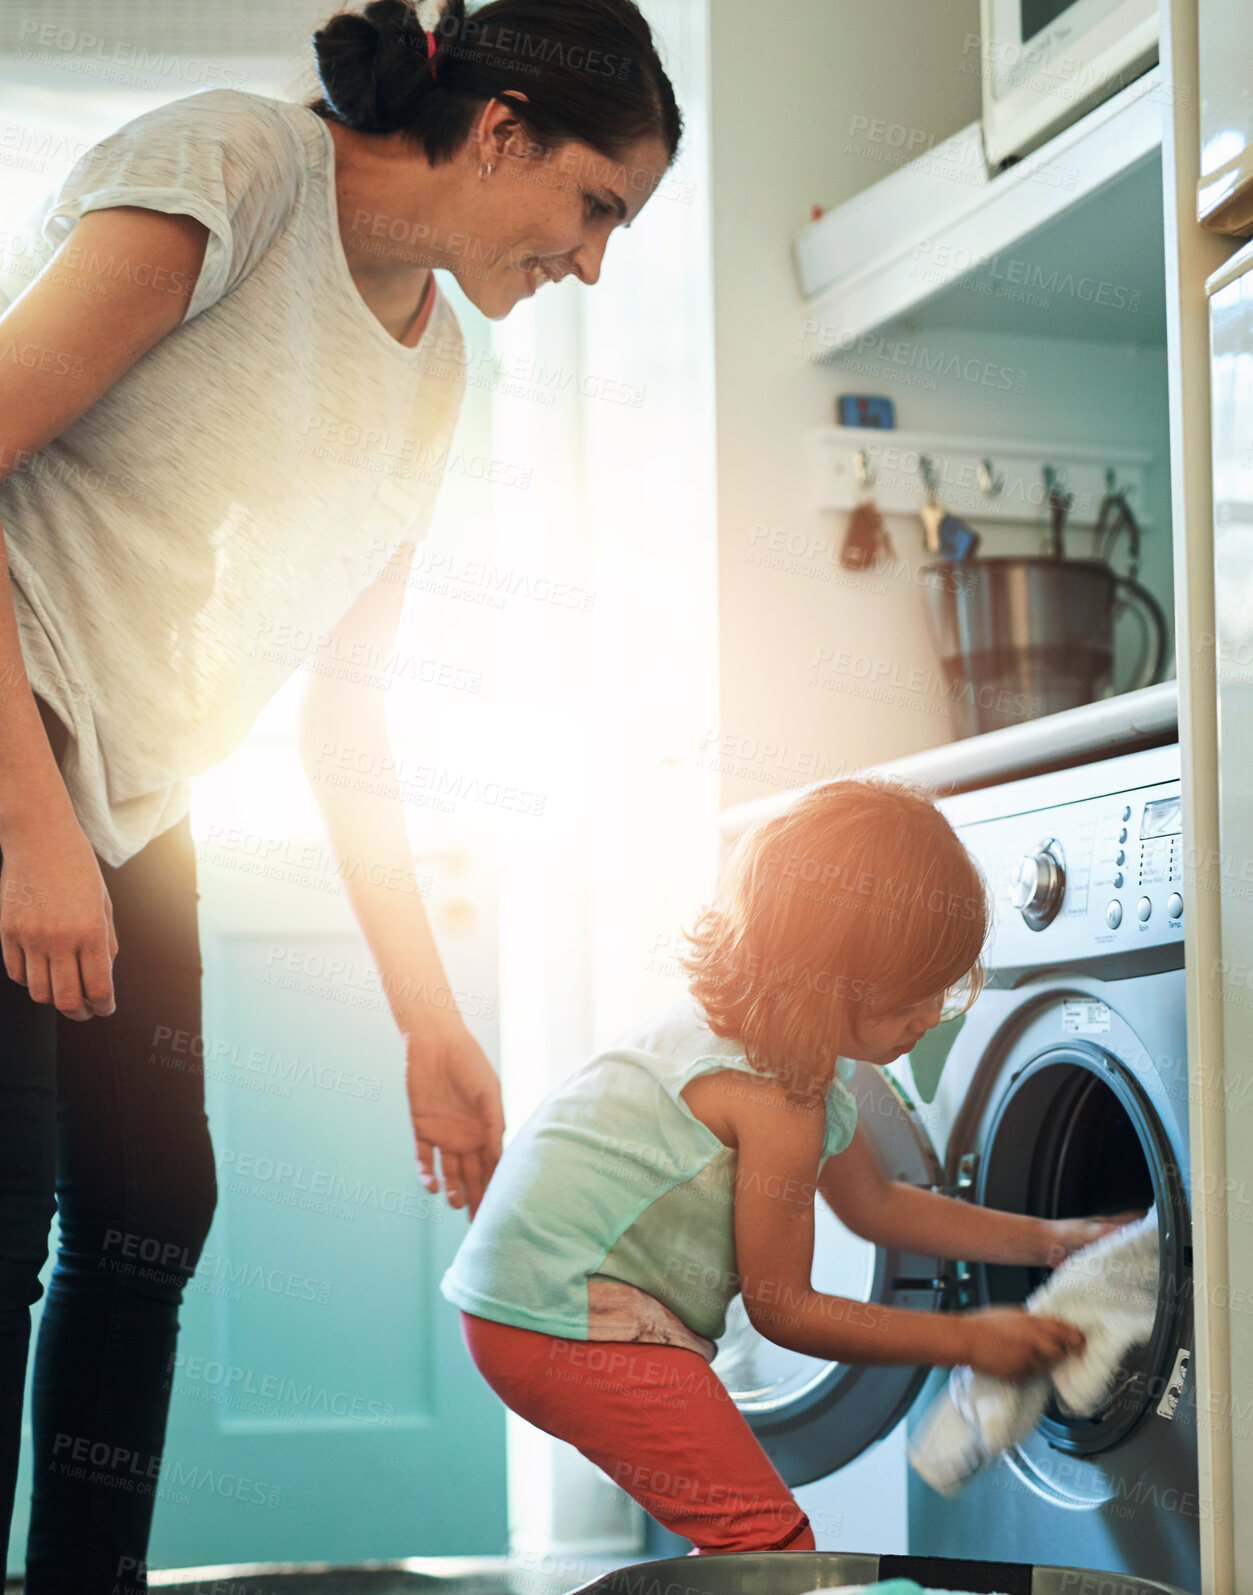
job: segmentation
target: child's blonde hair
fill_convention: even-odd
[[[837,1055],[850,1045],[849,1017],[912,1006],[966,981],[965,1002],[972,1002],[983,981],[981,954],[988,933],[990,912],[984,877],[925,787],[866,776],[827,783],[806,793],[782,815],[759,823],[742,834],[725,865],[716,900],[686,935],[694,950],[684,961],[692,991],[716,1034],[740,1041],[753,1068],[782,1078],[829,1079]]]

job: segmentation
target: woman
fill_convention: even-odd
[[[35,1494],[27,1573],[30,1595],[140,1590],[181,1296],[210,1223],[216,1188],[199,1075],[160,1064],[159,1036],[201,1031],[194,853],[187,817],[189,779],[226,756],[318,636],[336,657],[363,643],[386,650],[397,626],[409,562],[431,512],[430,470],[394,477],[370,467],[396,455],[439,460],[454,428],[463,382],[457,325],[431,274],[446,268],[483,313],[498,319],[547,280],[596,281],[609,233],[634,219],[675,155],[681,120],[646,24],[629,0],[495,0],[467,21],[460,7],[375,0],[362,15],[335,16],[314,38],[323,98],[306,108],[233,91],[209,91],[142,116],[90,150],[34,220],[28,251],[1,282],[0,359],[0,515],[9,566],[0,589],[0,1117],[0,1503],[11,1510],[29,1326],[56,1188],[63,1237],[37,1345],[34,1380]],[[348,891],[406,1042],[410,1107],[424,1184],[474,1212],[499,1151],[502,1123],[497,1079],[457,1013],[410,995],[448,987],[418,898],[371,884],[411,867],[400,803],[335,778],[349,749],[356,768],[388,768],[382,695],[312,670],[300,744],[338,858],[368,855],[382,869],[345,871]]]

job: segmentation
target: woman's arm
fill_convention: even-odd
[[[737,1262],[744,1305],[754,1328],[780,1345],[823,1359],[872,1364],[968,1364],[992,1374],[1015,1378],[1052,1365],[1083,1345],[1082,1333],[1059,1319],[1018,1309],[988,1309],[959,1313],[923,1312],[852,1300],[815,1291],[810,1282],[813,1254],[816,1181],[825,1125],[825,1105],[820,1098],[806,1103],[787,1096],[775,1082],[764,1082],[727,1099],[738,1150],[734,1203]]]
[[[382,687],[310,673],[303,698],[299,736],[301,758],[321,810],[333,852],[345,875],[346,891],[375,960],[393,1016],[405,1039],[410,1110],[424,1182],[431,1191],[440,1189],[433,1151],[438,1147],[444,1187],[452,1206],[468,1205],[472,1217],[500,1154],[504,1120],[498,1077],[467,1028],[454,998],[418,891],[397,889],[414,878],[402,800],[363,784],[356,788],[333,781],[338,751],[347,747],[369,754],[368,765],[377,770],[394,768]],[[399,626],[413,544],[405,544],[337,624],[328,643],[331,658],[387,657]]]
[[[0,348],[12,350],[12,358],[0,360],[0,479],[28,468],[37,452],[76,419],[183,317],[203,259],[208,230],[193,218],[119,206],[87,214],[41,273],[0,317]],[[77,1021],[113,1012],[112,961],[117,949],[110,903],[92,850],[79,826],[51,750],[24,666],[3,537],[0,530],[0,938],[5,971],[40,1003],[54,1002],[59,1011]],[[140,285],[141,281],[179,284],[177,291]],[[118,270],[119,264],[150,270]]]
[[[1127,1212],[1099,1219],[1050,1220],[993,1209],[893,1180],[883,1173],[860,1129],[856,1130],[848,1148],[825,1163],[819,1182],[820,1193],[843,1223],[857,1234],[879,1246],[965,1261],[1054,1267],[1070,1254],[1143,1213]]]

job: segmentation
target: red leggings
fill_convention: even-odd
[[[563,1339],[461,1313],[463,1334],[476,1367],[504,1403],[531,1424],[575,1446],[666,1528],[692,1541],[697,1553],[816,1548],[808,1520],[708,1363],[695,1351],[657,1344]]]

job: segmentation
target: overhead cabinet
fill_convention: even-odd
[[[1163,111],[1171,90],[1155,67],[1034,153],[1003,172],[989,175],[978,122],[902,165],[900,169],[807,226],[794,239],[795,265],[805,301],[800,338],[802,350],[815,361],[837,360],[867,334],[908,316],[912,327],[945,326],[1155,345],[1165,343],[1161,151]]]

